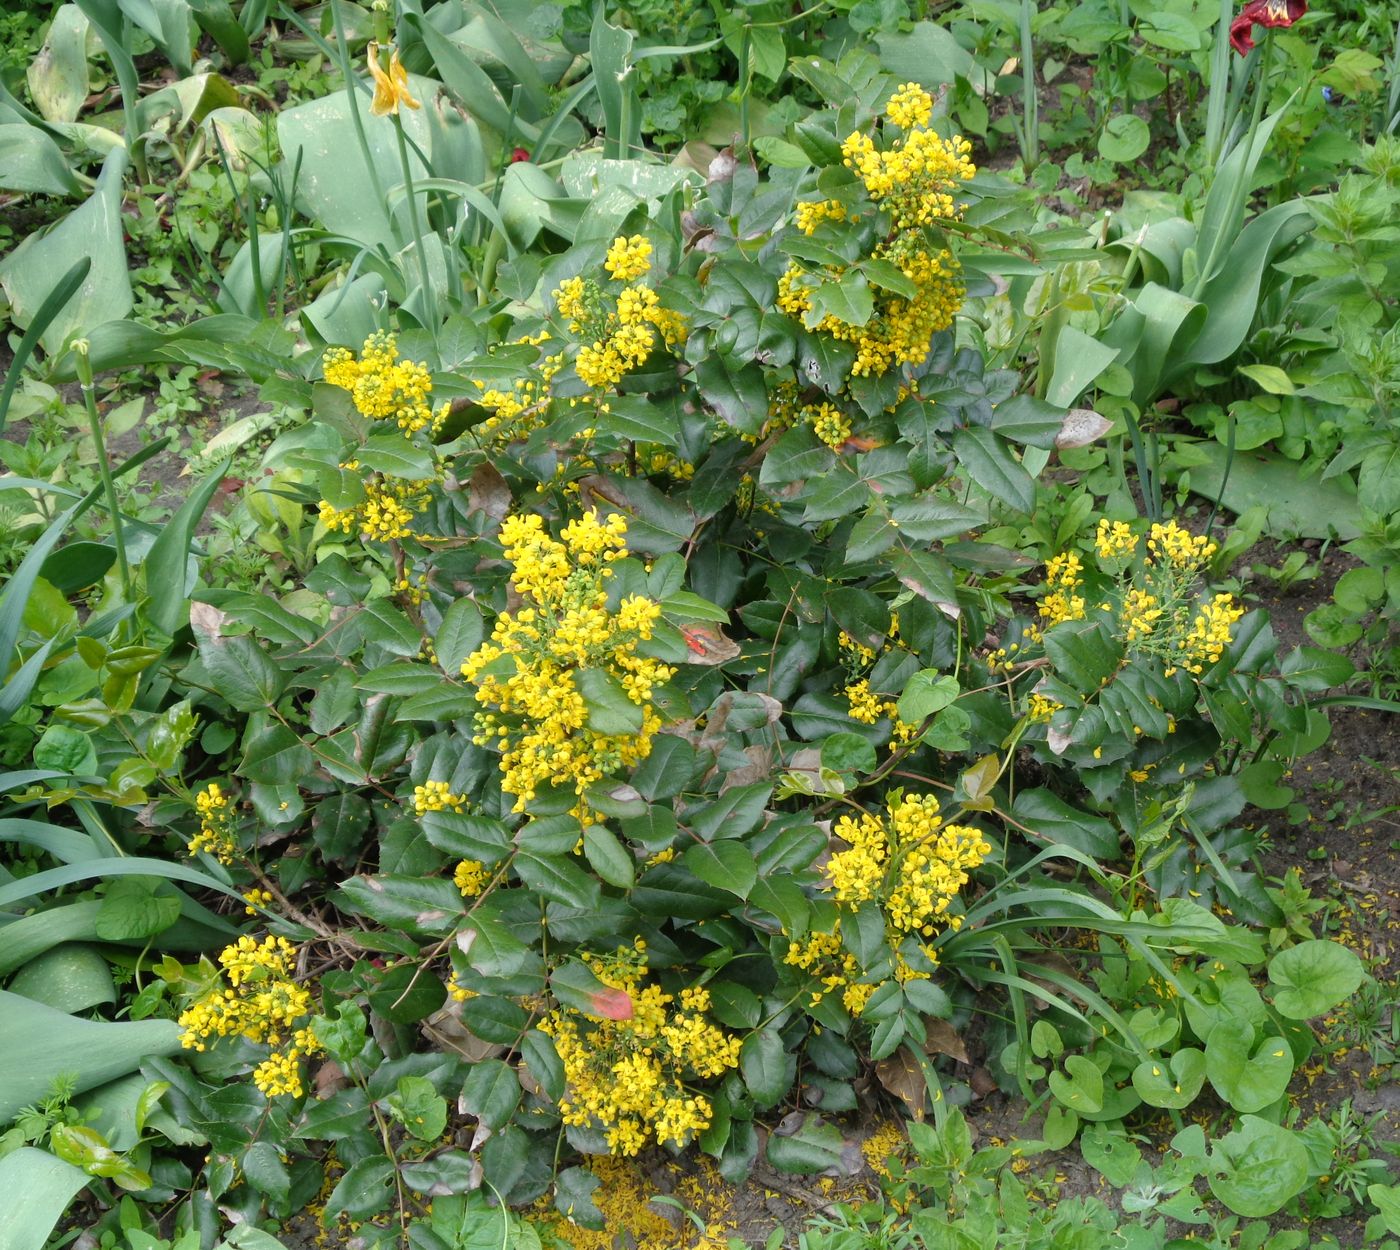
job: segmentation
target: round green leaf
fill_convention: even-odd
[[[1107,159],[1121,163],[1133,162],[1146,151],[1150,143],[1150,131],[1146,122],[1133,114],[1119,114],[1109,119],[1099,139],[1098,148],[1100,154]]]
[[[1156,1058],[1142,1062],[1133,1072],[1132,1081],[1135,1090],[1145,1103],[1158,1108],[1180,1109],[1188,1106],[1200,1092],[1206,1077],[1206,1062],[1204,1053],[1197,1048],[1186,1048],[1175,1053],[1169,1061]]]
[[[1308,1175],[1308,1152],[1297,1136],[1288,1130],[1253,1115],[1240,1117],[1239,1127],[1220,1141],[1211,1156],[1212,1163],[1219,1171],[1209,1177],[1209,1185],[1215,1196],[1234,1212],[1248,1218],[1260,1218],[1274,1213],[1305,1187]]]
[[[1096,1113],[1103,1109],[1103,1076],[1099,1069],[1087,1058],[1081,1055],[1072,1055],[1065,1062],[1065,1072],[1051,1071],[1048,1081],[1050,1089],[1055,1098],[1065,1106],[1080,1113]]]
[[[1206,1071],[1212,1085],[1223,1100],[1239,1111],[1252,1113],[1262,1110],[1283,1096],[1294,1069],[1292,1052],[1287,1042],[1278,1036],[1266,1036],[1255,1045],[1255,1030],[1246,1020],[1228,1019],[1216,1025],[1209,1035],[1205,1055]]]
[[[1323,940],[1313,940],[1298,944],[1276,955],[1271,962],[1268,970],[1270,982],[1275,986],[1274,1006],[1285,1017],[1301,1020],[1316,1017],[1351,996],[1361,984],[1365,974],[1361,960],[1354,952],[1334,942]]]

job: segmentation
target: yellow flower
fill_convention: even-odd
[[[803,408],[801,416],[808,422],[819,439],[833,450],[839,451],[851,436],[852,427],[849,421],[837,407],[828,401],[823,402]]]
[[[416,110],[421,108],[421,104],[410,92],[407,74],[400,61],[396,47],[391,47],[388,73],[381,68],[378,42],[370,41],[368,48],[368,66],[375,85],[370,111],[373,116],[381,116],[398,113],[400,105]]]
[[[485,888],[489,879],[489,873],[481,862],[473,860],[461,860],[454,871],[454,883],[465,898],[473,898],[481,894]]]
[[[438,812],[450,809],[455,812],[463,812],[466,802],[466,796],[452,793],[447,782],[431,780],[414,788],[413,800],[415,813],[420,816],[428,812]]]
[[[1148,547],[1154,559],[1166,561],[1177,568],[1190,569],[1198,568],[1211,558],[1217,550],[1217,544],[1203,535],[1193,535],[1173,520],[1163,524],[1153,524],[1148,536]]]
[[[651,243],[643,236],[635,234],[629,238],[617,237],[609,246],[603,266],[613,279],[620,282],[632,282],[650,272]]]
[[[246,934],[219,955],[228,986],[221,982],[188,1006],[179,1018],[182,1047],[203,1052],[215,1039],[236,1036],[274,1049],[253,1069],[254,1084],[268,1097],[284,1094],[299,1097],[303,1092],[299,1059],[323,1049],[308,1024],[298,1024],[317,1010],[309,989],[293,980],[296,951],[284,938],[268,937],[261,943]]]
[[[210,781],[195,797],[195,806],[201,822],[199,831],[186,843],[188,852],[191,856],[205,851],[222,864],[231,864],[238,852],[234,815],[228,799],[217,782]]]
[[[1097,553],[1100,559],[1110,559],[1132,555],[1136,550],[1138,539],[1128,524],[1121,521],[1110,521],[1103,517],[1098,523],[1096,538]]]
[[[900,129],[909,130],[928,125],[932,115],[932,99],[928,92],[915,83],[904,83],[887,103],[885,111],[887,118]]]
[[[800,202],[795,208],[796,226],[806,235],[810,236],[814,234],[819,224],[825,221],[840,222],[846,220],[846,209],[840,201],[834,200]]]
[[[621,948],[608,957],[585,955],[585,961],[603,983],[626,993],[632,1012],[624,1018],[598,1018],[565,1006],[553,1011],[539,1026],[550,1035],[563,1065],[567,1089],[558,1106],[566,1126],[597,1126],[603,1130],[612,1154],[635,1155],[651,1142],[681,1146],[709,1127],[714,1111],[709,1098],[691,1089],[691,1082],[716,1078],[737,1067],[741,1042],[704,1018],[710,1007],[709,993],[700,987],[683,988],[678,999],[657,987],[641,985],[648,969],[644,942]]]

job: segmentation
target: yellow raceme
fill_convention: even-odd
[[[647,970],[645,943],[640,939],[605,959],[586,959],[604,985],[627,992],[633,1013],[625,1020],[596,1018],[564,1006],[552,1012],[540,1026],[552,1038],[564,1068],[567,1090],[559,1106],[565,1125],[601,1127],[613,1154],[633,1156],[650,1144],[682,1146],[711,1125],[714,1106],[692,1083],[717,1077],[738,1066],[741,1041],[707,1019],[710,993],[701,987],[689,987],[672,996],[656,985],[642,986]]]
[[[323,1050],[307,1022],[317,1009],[309,989],[294,980],[295,948],[284,938],[269,936],[260,943],[246,934],[221,952],[219,960],[227,986],[213,989],[192,1003],[179,1017],[184,1048],[204,1051],[215,1039],[236,1036],[271,1047],[269,1055],[253,1068],[254,1084],[268,1097],[304,1094],[300,1060]]]
[[[651,701],[653,690],[672,676],[673,668],[638,653],[639,644],[649,640],[662,611],[657,603],[630,595],[610,610],[606,588],[611,562],[626,555],[624,518],[615,514],[604,519],[592,510],[565,527],[559,540],[550,537],[538,515],[512,515],[502,525],[501,538],[521,607],[498,616],[490,639],[462,664],[463,676],[477,688],[476,744],[496,747],[501,753],[502,788],[517,799],[514,810],[522,811],[541,785],[569,785],[581,796],[589,785],[645,759],[662,722]],[[640,713],[640,730],[632,733],[603,733],[591,727],[576,675],[585,670],[597,671],[616,684]]]

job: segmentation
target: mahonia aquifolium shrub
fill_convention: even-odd
[[[930,1017],[961,1025],[1006,959],[1042,953],[1016,892],[1049,853],[1036,810],[1021,812],[1030,755],[1068,842],[1092,821],[1107,828],[1090,850],[1109,864],[1120,852],[1120,828],[1101,813],[1167,771],[1183,791],[1216,767],[1205,704],[1244,625],[1232,599],[1201,597],[1210,544],[1171,524],[1146,532],[1108,522],[1093,545],[1054,557],[1042,592],[1000,511],[999,482],[1031,478],[995,418],[1017,385],[956,345],[951,325],[977,269],[960,267],[947,228],[979,194],[964,141],[935,134],[932,101],[920,88],[881,86],[872,76],[810,154],[817,171],[761,176],[741,161],[704,189],[682,188],[646,223],[641,205],[599,237],[546,258],[520,257],[511,302],[458,320],[462,365],[430,376],[421,329],[326,353],[319,448],[302,448],[291,482],[318,509],[306,587],[284,603],[315,618],[314,638],[291,625],[267,647],[292,676],[264,733],[307,743],[306,774],[271,782],[243,763],[197,796],[191,851],[299,894],[324,862],[338,888],[311,905],[393,959],[346,959],[318,983],[298,983],[280,946],[255,978],[197,985],[185,1032],[198,1045],[236,1035],[270,1047],[267,1093],[299,1092],[285,1064],[312,1052],[315,1028],[336,1064],[379,1063],[384,1022],[489,1039],[499,1057],[473,1065],[516,1110],[473,1102],[478,1142],[440,1157],[475,1168],[512,1203],[539,1198],[563,1148],[623,1155],[696,1142],[738,1176],[755,1158],[755,1116],[790,1100],[795,1071],[833,1107],[905,1042],[926,1057]],[[1066,639],[1102,661],[1076,672]],[[314,1027],[299,989],[327,1000]],[[259,984],[286,998],[244,1003]]]

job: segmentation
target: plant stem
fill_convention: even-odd
[[[365,132],[358,101],[356,80],[350,63],[349,50],[338,0],[331,0],[331,8],[335,29],[337,53],[348,99],[351,118],[373,188],[376,202],[383,204],[386,200],[375,161]]]
[[[436,295],[431,282],[408,152],[401,119],[397,114],[393,114],[393,120],[399,155],[409,206],[410,223],[423,291],[424,308],[430,333],[436,347],[439,325]]]
[[[1033,9],[1031,0],[1022,0],[1020,16],[1020,38],[1021,42],[1023,115],[1023,159],[1028,167],[1038,164],[1039,154],[1038,129],[1038,98],[1036,92],[1031,16]]]
[[[746,154],[750,149],[751,127],[749,99],[752,77],[752,30],[746,25],[741,42],[740,63],[739,104],[741,143]]]
[[[136,603],[125,546],[121,516],[105,446],[105,441],[95,397],[94,379],[87,340],[79,339],[73,344],[76,370],[78,374],[96,453],[99,472],[106,496],[118,566],[126,601],[130,604]]]

